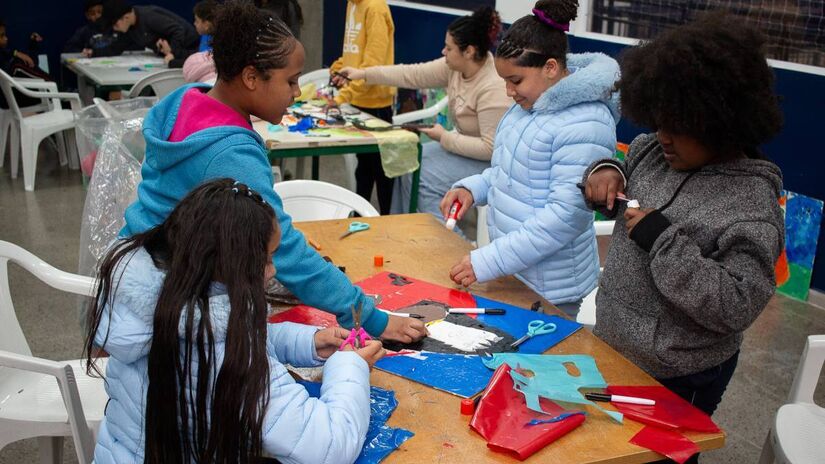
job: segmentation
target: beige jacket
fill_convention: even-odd
[[[448,67],[444,58],[420,64],[370,67],[366,69],[366,81],[370,84],[380,84],[408,88],[446,88],[449,99],[449,109],[456,131],[445,133],[440,142],[441,146],[447,151],[463,156],[480,160],[490,160],[492,156],[495,132],[500,119],[513,102],[506,94],[505,83],[496,73],[493,55],[489,53],[483,66],[472,78],[464,79],[460,72],[453,71]]]

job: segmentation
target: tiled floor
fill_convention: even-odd
[[[810,304],[793,301],[783,297],[776,297],[746,335],[738,368],[715,418],[728,435],[727,446],[720,450],[702,454],[701,463],[750,463],[756,461],[774,412],[786,398],[806,336],[810,334],[825,334],[825,311]],[[24,192],[22,178],[10,179],[8,160],[0,172],[0,239],[19,244],[58,268],[70,271],[77,270],[79,229],[84,196],[79,173],[57,166],[54,153],[41,153],[35,192]],[[50,289],[17,267],[11,267],[10,274],[12,291],[21,324],[35,355],[53,359],[66,359],[79,357],[81,353],[81,336],[76,316],[77,304],[74,298]],[[37,460],[35,443],[30,439],[7,446],[0,453],[0,463],[29,463]],[[322,157],[322,179],[341,184],[343,163],[338,157]],[[73,448],[67,444],[64,462],[75,462]],[[820,404],[825,404],[825,393],[821,382],[817,394]]]

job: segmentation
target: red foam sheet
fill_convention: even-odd
[[[470,293],[445,287],[431,283],[404,276],[411,283],[404,285],[394,285],[389,272],[383,272],[356,283],[366,294],[375,295],[380,295],[382,301],[376,306],[389,311],[393,311],[416,304],[424,300],[436,301],[451,307],[476,307],[476,302]],[[306,305],[300,305],[285,311],[274,315],[269,318],[269,323],[292,322],[327,327],[338,325],[334,315]]]
[[[638,405],[625,403],[612,403],[617,409],[627,417],[642,423],[672,430],[688,430],[709,433],[715,433],[721,431],[709,416],[665,387],[659,386],[610,386],[606,389],[611,394],[653,399],[657,403],[653,406]]]
[[[503,363],[495,372],[482,397],[469,426],[487,440],[489,449],[509,454],[520,460],[525,459],[579,426],[584,422],[586,416],[579,414],[571,416],[558,422],[535,425],[526,425],[533,419],[543,420],[567,412],[557,404],[544,398],[540,398],[540,404],[546,415],[531,410],[527,407],[524,395],[514,390],[514,384],[510,374],[510,367]]]
[[[631,443],[659,453],[681,464],[701,450],[691,441],[680,433],[673,430],[667,430],[653,426],[645,426],[629,441]]]

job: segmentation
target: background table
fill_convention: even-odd
[[[273,132],[269,130],[270,123],[260,120],[253,123],[254,129],[262,138],[269,153],[270,162],[274,164],[278,160],[284,158],[299,158],[312,157],[312,171],[311,178],[315,180],[319,179],[319,166],[318,157],[354,153],[371,153],[379,151],[378,139],[368,136],[347,136],[331,133],[329,137],[308,137],[300,133],[283,130]],[[418,189],[420,178],[420,166],[422,155],[422,148],[420,140],[417,145],[419,168],[413,172],[413,179],[410,198],[410,212],[417,212]],[[362,120],[375,119],[371,115],[362,112],[353,116]]]
[[[168,68],[162,58],[151,52],[126,52],[122,55],[107,57],[85,58],[80,53],[67,53],[61,54],[61,61],[65,66],[76,74],[78,78],[78,90],[85,104],[90,104],[92,99],[100,91],[106,88],[115,89],[128,89],[141,79],[147,76]],[[141,69],[129,71],[134,68]]]
[[[471,250],[471,246],[428,214],[411,214],[358,219],[372,225],[368,231],[353,235],[344,240],[338,239],[351,220],[342,220],[296,223],[296,227],[321,245],[320,253],[331,257],[336,264],[345,266],[351,280],[358,281],[382,271],[392,271],[448,287],[453,287],[448,275],[449,268]],[[388,425],[412,430],[416,434],[386,459],[386,463],[414,463],[429,462],[456,463],[519,462],[512,457],[488,450],[484,439],[468,427],[469,417],[460,415],[460,398],[373,368],[371,379],[373,385],[395,391],[399,404]],[[593,408],[587,407],[588,416],[581,426],[532,456],[528,462],[552,463],[641,463],[661,459],[660,455],[629,443],[630,438],[642,428],[642,424],[627,419],[621,426]],[[656,381],[587,330],[583,328],[547,352],[551,354],[587,354],[593,356],[606,381],[618,385],[658,385]],[[514,278],[509,277],[469,287],[472,293],[527,308],[540,297]],[[712,434],[686,433],[702,450],[721,448],[725,441],[725,433]],[[383,254],[385,265],[381,267],[373,267],[373,255]],[[562,314],[542,299],[546,312]]]

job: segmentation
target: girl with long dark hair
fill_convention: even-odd
[[[160,225],[116,243],[100,263],[98,292],[88,314],[88,332],[85,347],[88,370],[97,370],[93,362],[99,349],[110,354],[106,372],[106,388],[110,398],[98,437],[94,460],[98,463],[146,462],[151,463],[259,463],[262,456],[271,456],[283,462],[307,463],[352,462],[362,448],[369,420],[369,367],[384,354],[380,342],[370,341],[356,352],[337,351],[348,332],[340,328],[323,329],[297,324],[268,324],[264,285],[275,274],[272,259],[281,238],[274,210],[258,193],[231,179],[216,179],[191,191]],[[310,398],[303,386],[296,384],[282,363],[301,366],[324,365],[324,384],[320,399]]]

